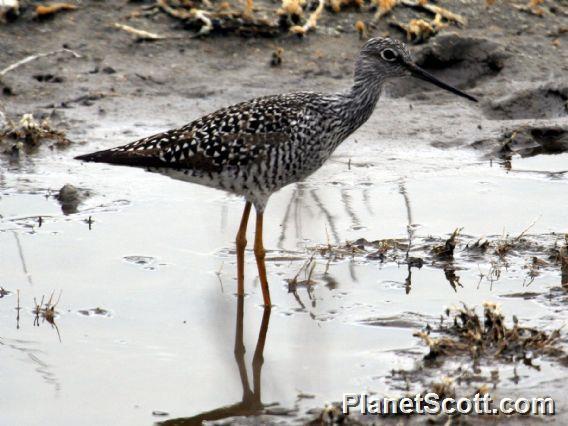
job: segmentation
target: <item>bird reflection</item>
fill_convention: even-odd
[[[241,381],[243,392],[241,401],[231,405],[225,406],[201,413],[191,417],[173,419],[157,423],[157,425],[171,426],[176,425],[182,426],[199,425],[207,421],[216,421],[239,416],[250,416],[259,415],[263,413],[267,405],[262,403],[261,398],[261,372],[264,360],[263,353],[265,345],[271,311],[270,307],[265,306],[258,338],[252,362],[253,382],[253,387],[251,388],[245,362],[245,348],[243,338],[244,296],[238,296],[234,353],[237,366]]]

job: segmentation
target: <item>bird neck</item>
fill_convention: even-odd
[[[373,68],[360,59],[357,63],[355,70],[354,82],[350,90],[343,94],[340,98],[341,108],[341,119],[347,126],[345,138],[353,132],[369,119],[380,97],[384,80],[377,73]]]

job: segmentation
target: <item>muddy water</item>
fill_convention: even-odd
[[[424,347],[411,335],[428,320],[436,320],[446,307],[463,302],[476,306],[487,300],[500,302],[507,316],[514,314],[527,323],[552,330],[566,322],[566,312],[550,301],[549,291],[560,284],[559,272],[545,271],[527,286],[525,264],[514,260],[496,283],[479,278],[491,268],[488,264],[473,265],[458,272],[461,285],[453,289],[440,268],[413,269],[409,280],[407,267],[346,257],[326,265],[326,259],[316,258],[315,285],[289,292],[286,280],[295,276],[308,257],[306,249],[315,245],[358,239],[406,238],[409,223],[417,236],[445,236],[459,226],[469,235],[517,234],[534,222],[531,233],[568,232],[568,176],[564,175],[567,154],[513,160],[511,169],[482,159],[473,150],[431,147],[431,135],[417,134],[415,138],[380,138],[370,126],[340,148],[330,162],[306,182],[287,187],[272,198],[265,221],[268,264],[274,308],[269,317],[264,312],[252,252],[247,251],[246,298],[239,308],[235,294],[234,237],[243,203],[228,194],[132,169],[72,161],[73,154],[115,145],[161,129],[148,126],[137,127],[133,136],[121,134],[124,124],[108,122],[86,133],[89,145],[62,152],[43,152],[0,174],[0,285],[11,293],[0,299],[1,385],[3,389],[1,423],[37,425],[56,419],[57,424],[73,424],[80,417],[83,424],[147,424],[179,417],[189,417],[237,403],[206,418],[258,413],[263,406],[239,403],[248,386],[278,419],[291,420],[328,401],[340,400],[343,392],[370,390],[381,393],[397,394],[389,377],[392,369],[411,368]],[[544,363],[540,372],[521,367],[515,372],[523,377],[518,385],[507,379],[513,375],[512,366],[501,366],[501,387],[511,392],[563,392],[554,382],[568,377],[565,369]],[[75,214],[64,215],[54,194],[66,182],[91,192]],[[34,299],[61,293],[54,326],[44,321],[34,326]],[[247,352],[242,357],[234,355],[242,340]],[[253,363],[254,352],[263,354],[264,364]],[[264,349],[257,341],[266,333]],[[531,297],[514,297],[530,290]],[[19,288],[21,311],[16,309]]]

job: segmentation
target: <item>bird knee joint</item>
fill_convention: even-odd
[[[255,256],[259,259],[264,259],[266,253],[264,248],[256,246],[254,249]]]
[[[243,356],[246,352],[245,347],[243,346],[237,346],[239,347],[235,347],[234,352],[235,357],[239,358]]]
[[[247,241],[246,237],[242,236],[237,236],[236,240],[236,244],[237,248],[242,248],[246,247],[247,243]]]
[[[253,363],[252,361],[253,366],[258,368],[262,366],[264,362],[264,358],[261,356],[254,356],[253,359]]]

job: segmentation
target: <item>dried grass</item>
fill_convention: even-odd
[[[456,247],[457,243],[457,238],[459,234],[462,230],[462,228],[456,228],[449,238],[448,238],[443,245],[435,246],[431,249],[436,259],[446,261],[454,259],[454,251]]]
[[[45,141],[54,141],[57,147],[62,147],[67,146],[72,142],[66,137],[65,132],[53,128],[48,118],[41,121],[37,121],[32,114],[23,114],[17,124],[9,121],[7,127],[0,132],[0,142],[7,141],[13,143],[9,151],[11,154],[20,155],[24,148],[35,148]]]
[[[56,301],[54,298],[54,292],[52,292],[48,300],[44,302],[46,296],[42,296],[41,301],[38,303],[35,297],[34,300],[34,304],[35,306],[33,312],[34,316],[34,325],[39,327],[40,323],[40,319],[50,324],[57,332],[59,340],[61,341],[61,338],[59,330],[55,322],[55,320],[57,313],[56,308],[60,300],[63,291],[61,291]]]
[[[467,355],[473,359],[488,358],[499,358],[507,361],[522,360],[528,365],[532,365],[532,359],[536,356],[547,355],[557,357],[564,355],[564,351],[558,346],[561,331],[555,330],[549,333],[534,328],[521,326],[516,317],[513,317],[513,327],[507,326],[504,316],[496,304],[487,301],[483,306],[483,317],[479,317],[474,309],[464,306],[446,311],[446,317],[450,320],[447,326],[442,324],[437,332],[443,335],[439,337],[432,337],[429,331],[422,331],[414,334],[430,348],[430,352],[426,355],[426,359],[431,360],[440,357]]]

